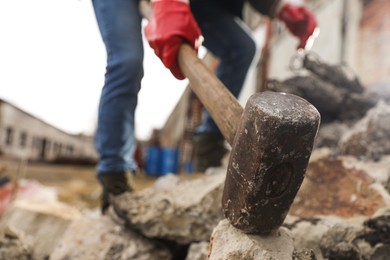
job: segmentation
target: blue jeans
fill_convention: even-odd
[[[219,64],[216,71],[217,76],[237,99],[242,89],[249,68],[255,56],[256,50],[255,42],[245,29],[238,24],[237,21],[241,15],[243,1],[237,0],[197,0],[191,2],[191,9],[205,39],[203,45],[213,54],[219,58]],[[196,130],[196,134],[209,133],[222,137],[222,135],[209,113],[205,109],[203,112],[201,125]]]
[[[138,5],[138,0],[92,0],[98,24],[107,52],[107,69],[104,86],[101,95],[98,114],[98,122],[95,141],[100,157],[97,169],[98,175],[135,170],[137,166],[133,158],[136,143],[134,129],[134,118],[140,84],[143,74],[143,50],[141,28],[141,18]],[[224,1],[198,0],[190,2],[194,16],[200,27],[205,40],[203,45],[221,60],[217,69],[217,75],[236,97],[239,95],[249,67],[255,54],[255,44],[253,40],[235,21],[236,17],[231,9],[224,6]],[[206,113],[199,132],[220,133],[210,115]]]
[[[134,152],[136,147],[136,143],[134,129],[134,119],[138,93],[140,89],[140,83],[143,76],[143,46],[141,30],[141,16],[139,12],[139,0],[92,0],[95,13],[101,35],[107,51],[107,63],[104,86],[101,93],[98,111],[98,118],[95,143],[100,156],[99,162],[97,166],[98,175],[108,173],[118,173],[136,169],[137,166],[134,160]]]

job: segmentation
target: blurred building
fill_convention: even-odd
[[[22,158],[31,160],[48,161],[76,162],[87,161],[91,162],[96,161],[97,155],[93,144],[93,140],[91,136],[79,135],[72,135],[65,132],[20,109],[6,101],[0,99],[0,156],[4,156],[16,158]]]
[[[390,54],[388,45],[390,41],[390,1],[386,0],[363,0],[363,14],[360,23],[359,44],[358,59],[359,69],[358,71],[363,83],[369,86],[373,86],[381,84],[386,84],[390,89]]]

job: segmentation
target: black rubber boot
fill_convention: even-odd
[[[195,172],[205,172],[207,168],[212,167],[218,167],[222,165],[222,160],[228,151],[225,146],[224,139],[222,136],[213,134],[199,134],[194,136],[194,164]]]
[[[119,195],[125,192],[129,192],[134,191],[132,187],[129,183],[129,179],[126,174],[127,173],[106,173],[99,176],[99,180],[102,185],[103,190],[101,198],[101,212],[104,214],[108,208],[110,204],[110,197]]]

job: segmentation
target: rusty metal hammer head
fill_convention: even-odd
[[[304,177],[320,122],[320,115],[316,108],[304,99],[294,95],[267,91],[252,95],[248,100],[241,118],[241,123],[237,130],[234,140],[228,166],[222,202],[223,212],[232,225],[246,233],[253,234],[267,234],[277,229],[281,226],[300,187]]]

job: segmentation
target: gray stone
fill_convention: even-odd
[[[73,221],[51,255],[49,260],[62,260],[66,259],[79,260],[109,260],[113,259],[120,260],[134,259],[141,260],[158,260],[171,259],[171,255],[168,249],[154,241],[147,239],[131,230],[126,229],[122,226],[115,223],[110,217],[105,216],[91,217],[86,215],[81,218]]]
[[[270,80],[267,85],[269,89],[273,91],[290,93],[304,98],[307,100],[317,108],[321,115],[321,120],[324,122],[330,122],[338,118],[339,113],[343,107],[343,99],[345,95],[346,91],[344,89],[338,88],[331,84],[323,81],[315,76],[310,75],[308,76],[295,76],[286,80],[282,82],[275,80]],[[333,102],[330,107],[329,102]]]
[[[368,92],[373,94],[376,95],[382,99],[387,103],[390,104],[390,81],[380,83],[375,86],[369,88],[367,91]]]
[[[367,111],[375,105],[379,99],[377,94],[365,92],[363,88],[358,91],[351,91],[346,84],[336,83],[322,77],[318,77],[318,73],[317,76],[312,75],[304,76],[295,76],[280,82],[276,80],[270,80],[267,85],[269,89],[273,91],[290,93],[304,98],[314,105],[319,111],[321,115],[321,121],[324,123],[329,123],[336,120],[347,121],[354,121],[358,120],[365,115]],[[333,72],[331,77],[334,77]]]
[[[303,249],[299,250],[295,250],[293,254],[293,260],[317,260],[316,256],[313,250],[307,249]]]
[[[288,225],[294,238],[294,246],[297,250],[307,248],[314,252],[313,253],[319,260],[323,259],[320,247],[320,243],[321,239],[326,232],[328,232],[330,226],[332,226],[338,223],[342,222],[342,219],[335,217],[324,217],[320,218],[311,218],[299,219],[292,223]]]
[[[220,222],[213,232],[210,245],[210,260],[230,260],[243,259],[250,260],[254,259],[269,260],[291,260],[294,249],[292,236],[288,229],[283,227],[268,236],[262,236],[248,235],[231,225],[227,219],[220,221]]]
[[[334,85],[336,89],[341,89],[348,92],[353,93],[362,93],[364,90],[364,88],[355,74],[344,64],[334,64],[332,65],[325,62],[321,61],[319,57],[312,53],[305,55],[302,66],[325,82],[329,82],[330,84]]]
[[[374,160],[379,160],[383,155],[390,154],[390,106],[381,101],[374,107],[368,111],[365,117],[360,120],[348,131],[343,135],[339,143],[339,147],[341,154],[352,155],[356,157],[365,157]]]
[[[325,258],[342,260],[361,259],[362,255],[360,249],[354,242],[358,235],[360,231],[359,229],[348,224],[338,224],[329,229],[328,233],[325,233],[320,242],[320,246],[322,254]]]
[[[184,181],[173,187],[166,189],[157,189],[151,188],[132,193],[126,193],[116,197],[113,201],[113,207],[120,218],[124,219],[126,224],[137,230],[146,236],[152,238],[157,238],[175,241],[180,244],[188,244],[198,241],[208,241],[213,229],[223,217],[221,206],[221,199],[225,175],[222,170],[220,174],[214,174],[190,181]]]
[[[367,242],[374,246],[380,243],[386,244],[390,244],[390,214],[388,215],[383,215],[367,219],[364,223],[364,226],[368,228],[365,231],[364,237]]]
[[[390,244],[382,244],[380,245],[374,249],[374,251],[372,254],[370,258],[370,260],[386,260],[390,259]]]
[[[176,187],[179,183],[180,182],[180,178],[177,176],[173,174],[169,173],[170,174],[167,174],[158,178],[157,179],[154,184],[154,187],[157,189],[168,189]]]
[[[209,242],[207,241],[203,241],[198,243],[193,243],[191,244],[187,255],[186,260],[203,260],[207,259],[209,251]]]
[[[30,248],[29,248],[20,241],[17,236],[11,236],[7,234],[0,233],[0,259],[4,259],[4,260],[8,259],[27,260],[31,260],[32,258],[32,253]]]
[[[15,201],[2,217],[0,223],[2,230],[9,230],[17,236],[23,244],[32,249],[32,255],[34,259],[45,259],[53,250],[65,231],[73,220],[79,218],[81,215],[79,211],[69,206],[59,202],[46,202],[23,199]]]

